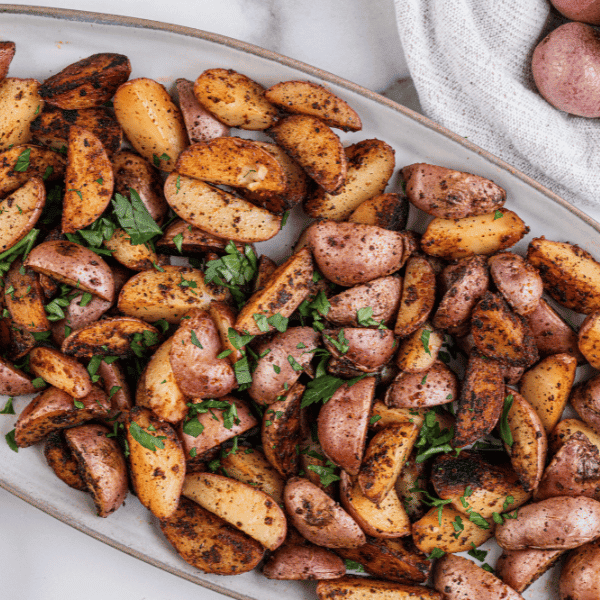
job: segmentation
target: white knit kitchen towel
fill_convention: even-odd
[[[563,22],[551,9],[548,0],[395,0],[398,25],[402,44],[424,113],[430,118],[508,162],[579,207],[600,207],[600,119],[587,119],[568,115],[551,107],[536,91],[530,68],[531,55],[538,42],[551,30]]]

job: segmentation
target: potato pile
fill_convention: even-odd
[[[334,130],[361,131],[360,117],[346,102],[315,82],[285,81],[267,89],[236,71],[217,68],[202,72],[195,82],[177,79],[178,104],[155,80],[130,78],[128,58],[108,53],[87,57],[41,83],[6,76],[15,47],[4,41],[0,106],[0,273],[2,277],[0,393],[11,396],[36,394],[20,413],[7,441],[15,451],[41,443],[49,466],[65,484],[90,494],[101,518],[119,509],[130,490],[154,516],[164,535],[186,562],[207,573],[235,575],[260,567],[269,579],[318,580],[318,598],[425,599],[514,598],[569,550],[560,581],[561,599],[598,598],[600,519],[600,374],[574,386],[578,364],[600,368],[600,263],[578,246],[541,237],[530,240],[526,258],[509,250],[530,231],[518,215],[505,207],[506,191],[485,177],[420,162],[401,167],[402,190],[385,191],[396,170],[394,150],[382,140],[368,139],[345,147]],[[313,218],[282,265],[256,253],[253,244],[276,236],[291,210],[301,206]],[[423,235],[406,229],[410,204],[430,217]],[[494,536],[504,551],[493,571],[479,547]],[[587,315],[577,334],[562,316],[566,309]],[[274,142],[231,136],[231,128],[266,133]],[[582,419],[560,419],[569,402]],[[364,570],[371,578],[345,574],[347,570]],[[11,397],[2,412],[14,414]]]
[[[593,25],[600,25],[600,2],[596,0],[550,0],[553,6],[565,17],[572,20],[557,27],[536,46],[532,56],[532,74],[539,93],[554,107],[573,115],[594,118],[600,117],[600,74],[600,35]]]

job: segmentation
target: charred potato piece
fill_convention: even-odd
[[[222,123],[200,104],[194,94],[194,82],[182,78],[176,79],[176,88],[179,101],[179,105],[186,127],[189,139],[192,144],[203,142],[216,138],[229,136],[230,132],[230,128],[226,125]]]
[[[455,219],[493,213],[504,205],[506,197],[506,191],[490,180],[479,176],[438,166],[421,163],[417,163],[402,168],[401,173],[406,185],[406,193],[409,200],[416,207],[433,216],[448,219]]]
[[[49,387],[29,403],[20,414],[15,427],[15,440],[18,447],[27,447],[39,442],[48,435],[60,429],[71,426],[79,425],[94,418],[107,416],[110,406],[107,396],[98,388],[94,388],[87,396],[77,399],[54,387]]]
[[[60,432],[57,431],[49,435],[44,446],[44,455],[48,464],[60,480],[74,489],[85,492],[89,491],[87,485],[79,471],[79,466],[69,447]]]
[[[289,479],[284,490],[284,502],[287,514],[291,522],[306,539],[313,543],[330,548],[358,547],[365,543],[366,539],[363,533],[357,524],[346,511],[317,486],[305,479],[298,477]]]
[[[354,222],[377,226],[386,229],[398,231],[405,229],[407,224],[408,216],[408,203],[405,196],[397,193],[382,193],[374,196],[363,201],[352,213],[348,218],[348,222]]]
[[[269,134],[305,171],[324,191],[335,194],[340,191],[346,180],[348,165],[347,156],[339,138],[325,123],[314,117],[306,115],[295,115],[281,119],[269,129]]]
[[[133,487],[141,503],[160,519],[171,517],[177,509],[185,478],[185,456],[180,442],[172,426],[161,420],[151,411],[142,407],[134,407],[130,412],[125,422],[126,436],[130,451],[129,462]]]
[[[39,82],[34,79],[7,78],[0,80],[0,150],[5,150],[17,145],[24,144],[30,141],[32,136],[30,128],[32,122],[43,107],[44,102],[39,94]]]
[[[227,69],[207,69],[197,78],[194,84],[194,94],[200,104],[228,126],[249,130],[262,130],[266,129],[275,123],[278,115],[278,110],[265,99],[263,87],[246,76],[231,69]]]
[[[547,550],[525,549],[523,550],[505,550],[497,561],[495,569],[497,576],[506,584],[519,593],[523,592],[527,587],[553,566],[564,552],[563,550]]]
[[[458,259],[478,254],[485,255],[490,255],[508,248],[514,245],[528,233],[529,229],[515,212],[505,209],[500,209],[493,213],[456,219],[434,218],[429,224],[421,239],[421,247],[424,252],[430,255],[451,260]]]
[[[395,164],[394,151],[390,146],[381,140],[369,139],[357,143],[345,149],[345,157],[347,161],[347,172],[342,186],[332,191],[321,186],[305,201],[305,210],[311,216],[339,221],[345,220],[365,201],[384,192],[386,186],[393,173]]]
[[[112,98],[117,88],[127,80],[131,72],[131,66],[128,58],[124,55],[107,53],[100,53],[88,57],[68,66],[58,73],[47,79],[40,87],[39,94],[46,101],[63,109],[79,109],[97,107]]]
[[[287,81],[278,83],[265,91],[265,98],[272,104],[292,114],[307,114],[318,118],[329,126],[341,129],[345,131],[358,131],[363,127],[359,115],[343,100],[321,85],[307,81]]]
[[[220,575],[234,575],[250,571],[260,563],[264,554],[264,547],[257,541],[231,526],[224,520],[201,507],[197,503],[182,497],[176,510],[171,516],[160,519],[160,527],[164,535],[184,560],[194,567],[206,573],[212,573]]]
[[[84,366],[75,359],[51,348],[41,347],[35,347],[29,354],[30,359],[29,363],[31,371],[38,377],[42,377],[46,382],[78,399],[82,399],[92,391],[92,383],[90,375]]]
[[[43,293],[36,274],[32,271],[23,267],[21,260],[17,259],[12,264],[4,279],[4,294],[6,305],[14,322],[29,331],[41,332],[49,330],[50,326],[45,310]]]
[[[284,580],[317,580],[335,579],[345,574],[346,568],[342,559],[329,550],[311,544],[301,545],[291,545],[285,544],[274,552],[269,558],[263,567],[263,575],[269,579]]]
[[[107,517],[122,505],[128,492],[128,478],[126,461],[117,439],[107,437],[111,430],[102,425],[92,424],[87,424],[65,430],[64,436],[69,447],[78,464],[87,488],[91,493],[99,517]]]
[[[245,483],[212,473],[190,473],[185,479],[182,494],[223,519],[256,540],[270,550],[274,550],[280,546],[285,539],[287,528],[286,518],[283,511],[268,494]]]
[[[338,579],[320,582],[317,586],[317,595],[320,600],[332,600],[336,598],[343,597],[348,600],[385,600],[393,598],[399,600],[442,600],[442,594],[424,587],[368,578],[351,576],[347,575]]]
[[[163,86],[154,80],[146,78],[138,78],[122,84],[115,92],[113,102],[116,117],[134,149],[150,162],[162,170],[171,172],[180,153],[188,144],[186,129],[180,112]]]

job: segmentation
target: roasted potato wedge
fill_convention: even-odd
[[[36,392],[36,388],[32,383],[31,378],[4,358],[0,357],[0,393],[9,396],[16,396],[30,394]]]
[[[207,110],[199,102],[194,94],[194,82],[182,78],[176,79],[176,88],[179,102],[179,106],[183,117],[190,142],[193,144],[200,142],[204,142],[215,138],[229,136],[230,132],[230,128],[216,118]]]
[[[237,316],[235,327],[236,331],[245,332],[251,335],[258,335],[274,330],[274,326],[268,320],[278,314],[288,319],[308,294],[312,286],[313,268],[313,261],[309,250],[305,248],[295,253],[280,266],[276,269],[265,283],[265,287],[252,295]],[[265,315],[257,320],[254,315]],[[262,319],[262,328],[258,326]]]
[[[155,415],[152,411],[142,407],[133,407],[125,421],[126,437],[130,450],[129,461],[132,484],[136,494],[141,503],[160,519],[171,517],[177,509],[184,482],[186,470],[184,453],[180,442],[173,428]]]
[[[203,255],[208,252],[223,253],[230,240],[217,237],[191,225],[182,219],[177,219],[165,229],[163,237],[156,242],[157,251],[173,254],[183,254],[187,256]],[[244,249],[244,244],[239,242],[234,242],[235,245],[242,253]],[[181,247],[181,252],[179,252],[179,244]]]
[[[187,498],[182,497],[176,510],[171,516],[160,519],[160,528],[167,539],[187,563],[204,572],[222,575],[234,575],[250,571],[260,563],[264,554],[264,547],[258,542],[232,526],[222,519]]]
[[[75,359],[51,348],[43,347],[35,347],[29,354],[30,359],[29,364],[32,373],[38,377],[42,377],[47,383],[65,392],[74,398],[81,399],[88,395],[92,390],[92,383],[90,375],[84,366]]]
[[[578,346],[580,351],[591,366],[596,369],[600,369],[600,310],[589,314],[581,325],[579,330],[578,339]]]
[[[115,414],[128,411],[132,408],[133,402],[129,386],[122,369],[118,362],[114,362],[108,363],[102,360],[97,373],[100,375],[102,387],[109,398],[111,406],[111,413]]]
[[[164,319],[173,324],[178,324],[187,311],[193,308],[207,309],[209,304],[214,300],[222,301],[229,299],[229,292],[224,288],[205,284],[203,271],[193,268],[173,266],[164,266],[161,271],[151,270],[142,272],[129,279],[120,292],[118,302],[118,310],[126,315],[139,318],[151,322]]]
[[[30,232],[40,217],[46,201],[46,194],[42,179],[38,177],[33,177],[9,196],[0,202],[0,253],[12,248]]]
[[[357,524],[342,507],[317,486],[306,479],[295,477],[288,480],[284,492],[284,502],[286,511],[291,522],[306,539],[318,545],[330,548],[359,547],[366,542],[365,535]]]
[[[575,386],[569,399],[572,406],[576,410],[580,417],[600,435],[600,376],[596,375],[590,379]]]
[[[561,420],[548,435],[548,445],[551,456],[556,454],[563,444],[571,438],[575,433],[580,432],[593,444],[600,450],[600,435],[582,421],[577,419],[570,418]]]
[[[131,65],[128,58],[124,55],[108,53],[100,53],[88,57],[66,67],[60,72],[45,80],[40,87],[39,94],[46,101],[63,109],[79,109],[97,107],[112,98],[117,88],[127,80],[131,72]]]
[[[230,193],[198,180],[175,173],[173,173],[166,179],[164,193],[169,204],[177,214],[189,224],[217,237],[240,242],[251,243],[268,240],[280,231],[281,218],[268,211]]]
[[[97,296],[109,302],[113,301],[115,290],[113,273],[106,263],[94,252],[78,244],[68,241],[46,241],[35,247],[29,254],[24,265],[31,268],[35,271],[49,276],[56,280]]]
[[[539,272],[544,283],[544,288],[554,300],[566,307],[581,313],[588,314],[600,309],[600,263],[593,258],[591,254],[577,246],[567,243],[547,240],[543,238],[533,238],[529,245],[527,255],[528,260]]]
[[[217,68],[204,71],[196,80],[194,84],[194,94],[200,104],[228,126],[249,130],[261,130],[266,129],[275,123],[278,115],[277,109],[265,99],[263,87],[246,76],[233,70]]]
[[[347,575],[338,579],[319,582],[317,586],[317,595],[320,600],[333,600],[340,597],[350,600],[387,600],[392,598],[399,600],[442,600],[442,595],[428,588],[369,578],[351,576]]]
[[[159,259],[153,249],[148,244],[133,244],[130,235],[120,228],[116,228],[110,239],[104,241],[104,245],[112,252],[111,257],[127,268],[134,271],[141,271],[150,270],[159,266]]]
[[[360,223],[377,226],[386,229],[398,231],[405,229],[408,218],[408,203],[405,196],[397,193],[382,193],[374,196],[363,201],[352,213],[348,218],[349,222]]]
[[[592,600],[600,594],[600,543],[596,541],[582,546],[574,550],[569,554],[561,572],[559,583],[559,594],[561,599],[584,600]]]
[[[120,85],[114,95],[113,103],[116,117],[134,149],[151,163],[164,171],[171,172],[179,155],[188,143],[187,134],[181,113],[163,86],[154,80],[146,78],[137,78]]]
[[[339,138],[325,123],[314,117],[306,115],[294,115],[280,120],[269,129],[268,133],[306,172],[324,191],[334,193],[340,191],[346,180],[348,165],[348,158]]]
[[[439,166],[421,163],[417,163],[401,168],[401,174],[405,182],[407,197],[414,206],[435,217],[446,219],[457,219],[492,213],[503,206],[506,198],[506,191],[488,179],[475,175]]]
[[[430,323],[426,322],[414,331],[406,338],[400,342],[398,352],[396,356],[395,363],[400,370],[406,373],[422,373],[432,368],[436,361],[444,341],[444,336],[442,332],[433,328]]]
[[[345,151],[347,162],[347,170],[343,185],[332,192],[322,187],[315,191],[305,202],[305,210],[311,216],[339,221],[347,219],[364,201],[383,193],[387,184],[393,173],[395,164],[394,151],[387,143],[376,139],[368,139],[348,147]]]
[[[569,398],[575,375],[577,362],[573,356],[566,354],[554,354],[543,359],[523,374],[519,383],[519,391],[524,398],[537,412],[547,433],[553,429],[560,419]]]
[[[16,46],[14,42],[10,41],[2,41],[0,44],[0,81],[4,79],[7,75],[9,70],[10,65],[14,56],[16,50]]]
[[[236,347],[229,338],[229,329],[233,329],[236,319],[236,313],[231,307],[224,302],[216,301],[212,301],[209,306],[208,311],[218,331],[221,340],[221,344],[225,351],[229,350],[230,354],[227,357],[232,364],[243,358],[242,349]]]
[[[527,587],[553,566],[564,552],[564,550],[547,550],[526,549],[522,550],[505,550],[500,556],[497,561],[495,570],[498,577],[506,584],[519,593],[523,592]]]
[[[358,131],[363,127],[359,115],[343,100],[321,85],[307,81],[287,81],[278,83],[268,89],[264,93],[265,98],[272,104],[290,113],[311,115],[318,118],[329,126],[347,131]]]
[[[78,425],[95,418],[107,416],[110,406],[107,396],[98,387],[93,387],[89,394],[81,398],[76,398],[55,387],[49,387],[29,403],[22,411],[15,426],[15,440],[18,447],[27,447],[37,443],[53,432],[63,428]]]
[[[79,465],[76,459],[73,455],[60,431],[57,431],[47,436],[46,442],[44,446],[44,455],[48,464],[52,469],[59,479],[74,489],[85,492],[88,492],[88,487],[79,470]]]
[[[429,224],[421,239],[421,247],[424,252],[430,255],[451,260],[458,259],[478,254],[490,255],[513,246],[527,234],[529,229],[515,212],[505,209],[500,209],[493,213],[456,219],[434,218]]]
[[[50,326],[44,306],[44,296],[36,274],[32,270],[24,268],[20,259],[16,259],[4,277],[4,294],[6,306],[14,322],[29,331],[39,332],[48,330]]]
[[[34,79],[7,78],[0,80],[0,150],[5,150],[15,146],[29,142],[32,136],[30,128],[32,122],[43,107],[44,102],[39,93],[39,82]]]
[[[259,542],[270,550],[274,550],[280,546],[285,539],[287,528],[286,516],[283,511],[268,494],[245,483],[212,473],[191,473],[186,476],[182,494],[223,519]]]
[[[269,579],[286,580],[317,580],[335,579],[345,574],[346,568],[341,558],[329,550],[312,544],[298,545],[285,544],[274,552],[268,559],[263,567],[263,575]]]
[[[79,466],[79,471],[82,475],[87,487],[91,494],[99,517],[107,517],[120,507],[124,502],[128,492],[128,477],[126,460],[117,439],[107,437],[111,430],[102,425],[94,424],[87,424],[67,429],[64,435],[68,445]]]

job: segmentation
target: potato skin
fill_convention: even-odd
[[[285,544],[274,552],[268,559],[263,568],[263,575],[269,579],[286,580],[316,580],[335,579],[344,575],[346,571],[344,563],[336,554],[324,548],[312,544],[300,545],[291,545]]]
[[[520,508],[516,519],[505,520],[496,530],[496,540],[503,549],[514,550],[529,548],[544,549],[571,549],[594,540],[600,536],[600,502],[589,498],[582,497],[574,498],[563,496],[559,496],[528,505]]]
[[[426,587],[405,584],[347,575],[338,579],[320,582],[317,586],[317,595],[320,600],[338,600],[341,596],[347,600],[382,600],[386,599],[419,600],[442,600],[442,595]]]
[[[577,21],[587,23],[593,25],[600,25],[600,2],[597,0],[551,0],[552,5],[564,16],[573,21]]]
[[[553,566],[560,557],[566,551],[562,550],[547,550],[526,549],[522,550],[505,550],[498,559],[495,568],[497,576],[506,584],[519,593],[523,592],[527,587]]]
[[[579,384],[573,388],[569,401],[584,422],[590,426],[600,435],[600,375],[596,375],[585,382]]]
[[[533,53],[532,60],[532,74],[539,92],[552,106],[573,115],[591,118],[600,117],[600,79],[597,75],[597,66],[600,62],[600,37],[592,27],[581,23],[573,22],[563,24],[554,30],[538,44]]]
[[[600,543],[596,541],[582,546],[572,551],[569,555],[562,569],[559,581],[559,592],[561,600],[595,600],[600,597]]]

